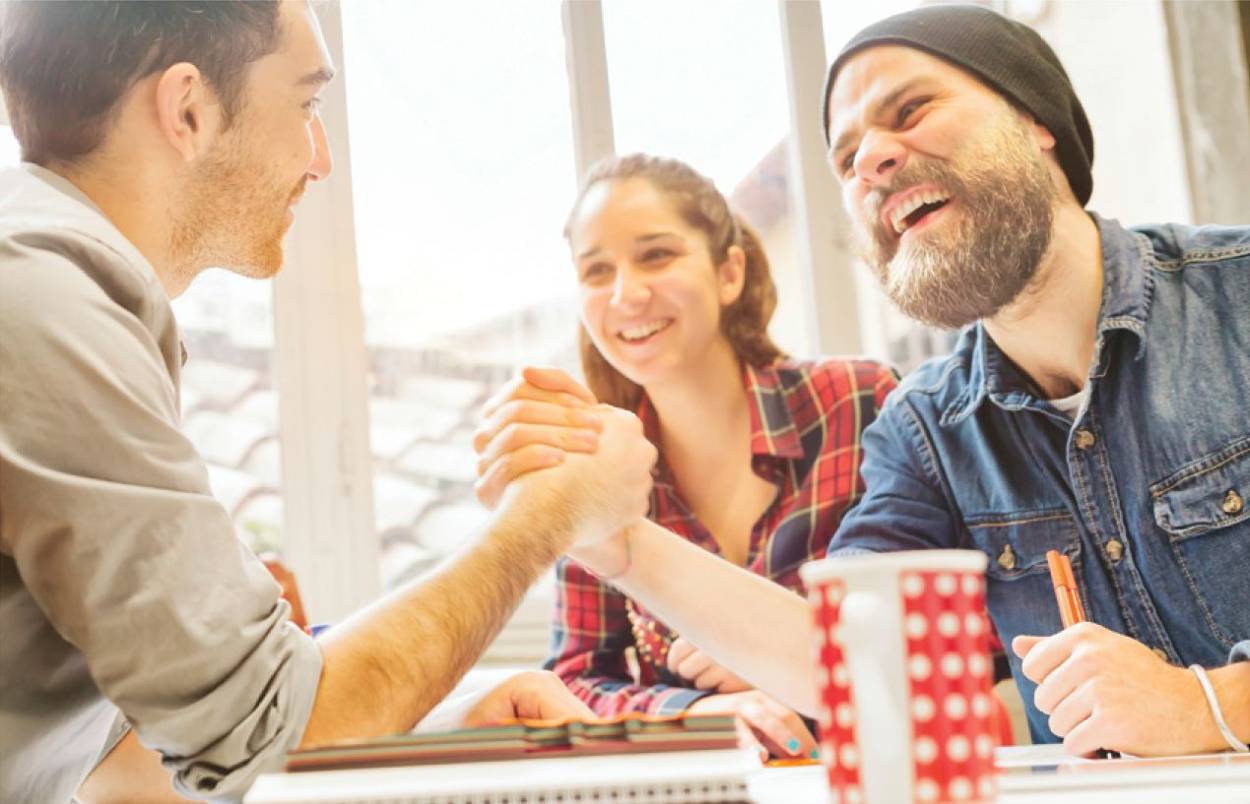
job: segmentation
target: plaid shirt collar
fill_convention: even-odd
[[[773,366],[753,367],[744,363],[742,367],[742,381],[748,398],[751,421],[751,447],[753,455],[793,460],[802,458],[804,453],[780,378]],[[660,425],[657,413],[645,392],[636,412],[642,422],[645,436],[658,447],[660,443]]]

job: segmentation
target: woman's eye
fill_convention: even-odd
[[[606,264],[599,263],[587,266],[583,269],[581,277],[583,281],[590,281],[606,275],[610,269]]]
[[[659,261],[673,256],[673,252],[669,249],[658,248],[647,250],[643,255],[643,260],[649,262]]]

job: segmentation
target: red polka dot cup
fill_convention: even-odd
[[[800,568],[814,616],[816,675],[821,701],[820,741],[833,803],[992,801],[996,793],[993,758],[996,741],[993,723],[992,676],[984,602],[986,556],[978,551],[930,550],[852,556],[813,562]]]

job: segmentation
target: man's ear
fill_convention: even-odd
[[[717,269],[720,302],[723,307],[733,304],[740,296],[744,288],[746,268],[746,256],[744,250],[738,246],[731,246],[727,251],[726,258]]]
[[[157,79],[155,97],[158,124],[162,137],[175,149],[185,162],[191,162],[203,153],[216,136],[221,118],[221,110],[216,95],[206,83],[198,68],[191,64],[183,62],[168,67]]]
[[[1029,122],[1029,126],[1039,147],[1043,151],[1048,151],[1053,152],[1056,144],[1055,137],[1046,126],[1034,120]]]

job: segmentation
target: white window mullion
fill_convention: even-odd
[[[337,621],[376,597],[379,591],[378,564],[379,547],[374,526],[367,400],[368,362],[357,268],[348,131],[341,13],[338,4],[326,4],[317,8],[325,38],[340,73],[326,88],[322,117],[335,161],[331,177],[309,188],[297,210],[297,221],[287,241],[287,262],[274,285],[275,359],[280,401],[284,513],[284,550],[303,590],[304,603],[313,622]]]
[[[826,60],[820,3],[809,0],[779,0],[790,117],[789,184],[795,216],[796,247],[808,308],[809,349],[820,355],[861,353],[872,340],[866,328],[872,318],[861,315],[862,299],[847,238],[851,227],[840,202],[838,190],[828,168],[821,123]]]
[[[597,160],[615,153],[614,134],[601,0],[564,0],[562,6],[576,171],[579,181]]]

